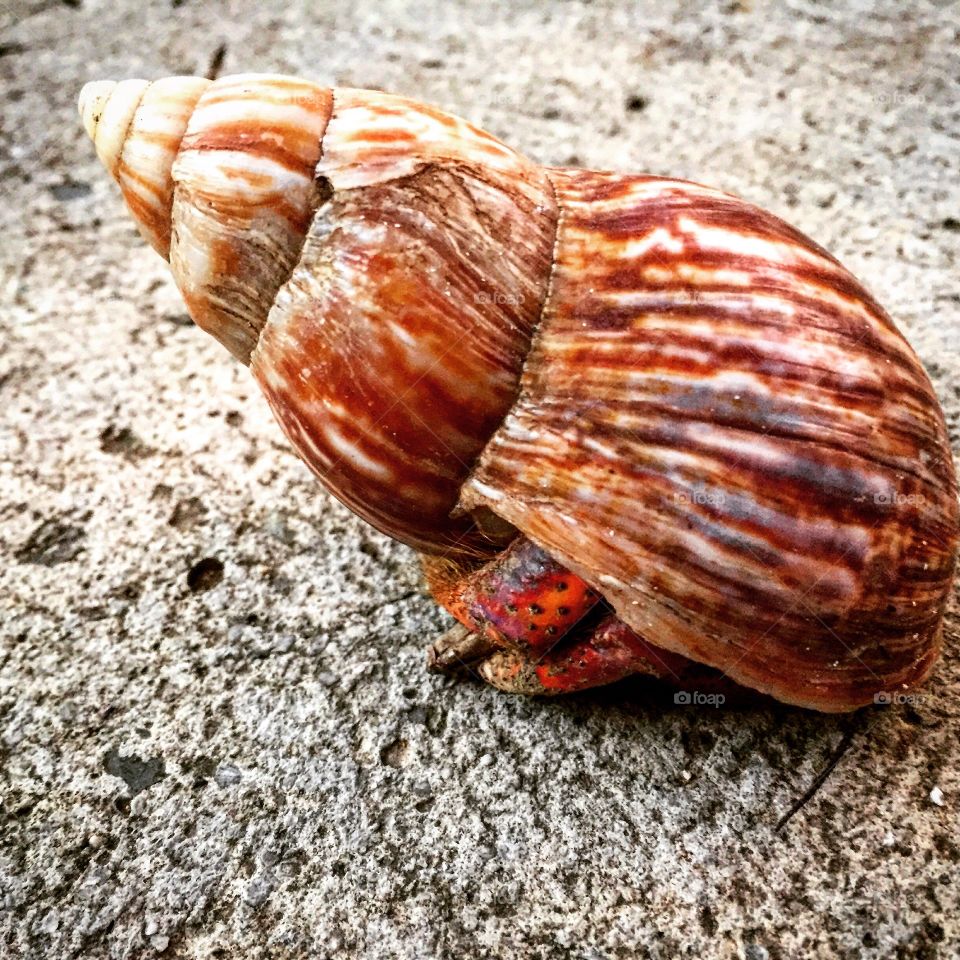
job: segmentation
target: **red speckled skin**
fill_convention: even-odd
[[[548,654],[533,668],[537,679],[547,693],[570,692],[613,682],[635,673],[646,673],[679,683],[692,665],[689,660],[653,646],[645,641],[613,614],[607,614],[580,637]]]
[[[742,687],[720,672],[647,642],[614,614],[605,612],[596,622],[590,617],[573,631],[565,641],[536,660],[519,657],[509,651],[498,654],[484,667],[485,679],[504,690],[522,688],[525,693],[552,695],[575,692],[615,682],[635,674],[642,674],[658,678],[679,689],[700,694],[722,694],[724,700],[755,703],[760,700],[755,691]]]
[[[438,601],[469,630],[488,639],[496,650],[479,665],[480,674],[490,683],[505,691],[547,695],[570,693],[614,682],[636,673],[648,674],[678,685],[686,684],[701,692],[716,690],[741,697],[747,692],[697,663],[648,643],[611,612],[595,591],[526,538],[519,537],[496,558],[482,565],[458,564],[425,556],[424,565],[430,587]]]
[[[474,572],[465,574],[444,596],[444,605],[464,625],[503,646],[513,646],[534,656],[555,646],[598,602],[600,596],[580,578],[566,570],[532,542],[524,538],[519,538],[499,556]]]

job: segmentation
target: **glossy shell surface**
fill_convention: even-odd
[[[80,99],[84,124],[148,240],[167,258],[194,319],[249,365],[294,447],[333,493],[379,529],[425,552],[460,562],[494,554],[514,527],[601,594],[646,643],[722,670],[738,682],[791,703],[827,710],[850,709],[923,680],[936,659],[957,549],[958,508],[952,456],[937,399],[917,358],[882,308],[834,258],[777,217],[714,189],[663,178],[542,168],[467,122],[424,104],[372,91],[326,88],[296,78],[245,74],[214,81],[188,77],[87,85]]]
[[[842,709],[869,702],[877,690],[898,690],[925,677],[938,654],[941,621],[954,570],[958,501],[951,453],[937,399],[917,358],[887,315],[854,278],[828,254],[775,216],[720,192],[681,181],[552,170],[561,215],[551,290],[524,374],[519,400],[487,446],[463,493],[466,505],[487,504],[602,592],[624,620],[651,643],[720,668],[738,681],[782,699],[822,709]]]
[[[470,468],[512,404],[546,289],[555,232],[555,204],[547,173],[487,134],[430,107],[372,91],[337,90],[317,172],[331,194],[311,224],[298,265],[278,293],[250,366],[294,446],[339,498],[380,529],[422,550],[468,552],[484,546],[470,517],[450,517]]]

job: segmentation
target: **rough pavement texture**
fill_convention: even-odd
[[[960,15],[946,3],[628,4],[413,4],[220,4],[17,0],[0,12],[2,340],[0,344],[0,762],[2,797],[0,956],[13,958],[536,957],[950,958],[960,953],[957,601],[950,612],[946,656],[919,703],[827,718],[784,708],[675,708],[670,692],[642,681],[559,702],[530,702],[424,674],[423,647],[447,622],[423,594],[413,554],[369,530],[321,492],[287,448],[243,368],[188,323],[163,264],[140,240],[78,125],[73,101],[85,79],[192,72],[270,69],[408,94],[463,113],[542,161],[661,172],[716,184],[783,214],[842,258],[893,312],[930,371],[960,450],[960,290],[957,279]],[[776,826],[834,757],[838,763],[815,795],[780,831]]]

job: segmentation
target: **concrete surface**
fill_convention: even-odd
[[[2,339],[0,343],[0,752],[2,807],[0,953],[4,958],[533,957],[951,958],[960,954],[957,602],[950,611],[947,655],[919,702],[830,719],[783,708],[674,708],[670,692],[641,681],[560,702],[529,702],[424,674],[423,647],[446,622],[421,591],[414,556],[367,529],[323,495],[287,449],[244,370],[188,323],[161,261],[140,241],[78,124],[73,101],[86,79],[206,71],[222,44],[222,72],[269,68],[412,95],[467,115],[544,162],[641,169],[711,182],[774,209],[822,242],[865,279],[903,326],[932,375],[960,450],[958,99],[960,14],[947,3],[684,3],[442,4],[225,4],[15,0],[0,12]],[[777,826],[833,759],[837,763],[815,795],[778,831]]]

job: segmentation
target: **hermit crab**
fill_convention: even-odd
[[[459,622],[430,652],[436,669],[467,663],[501,689],[530,693],[576,691],[642,671],[682,682],[709,671],[789,703],[831,712],[853,709],[923,681],[937,659],[958,542],[958,504],[951,451],[937,398],[917,358],[884,310],[831,255],[774,215],[712,188],[662,177],[541,167],[463,120],[421,103],[369,90],[327,88],[291,76],[243,75],[211,81],[193,77],[89,83],[79,96],[82,121],[147,241],[166,259],[193,319],[250,368],[292,445],[332,493],[378,529],[421,552],[431,593]]]

